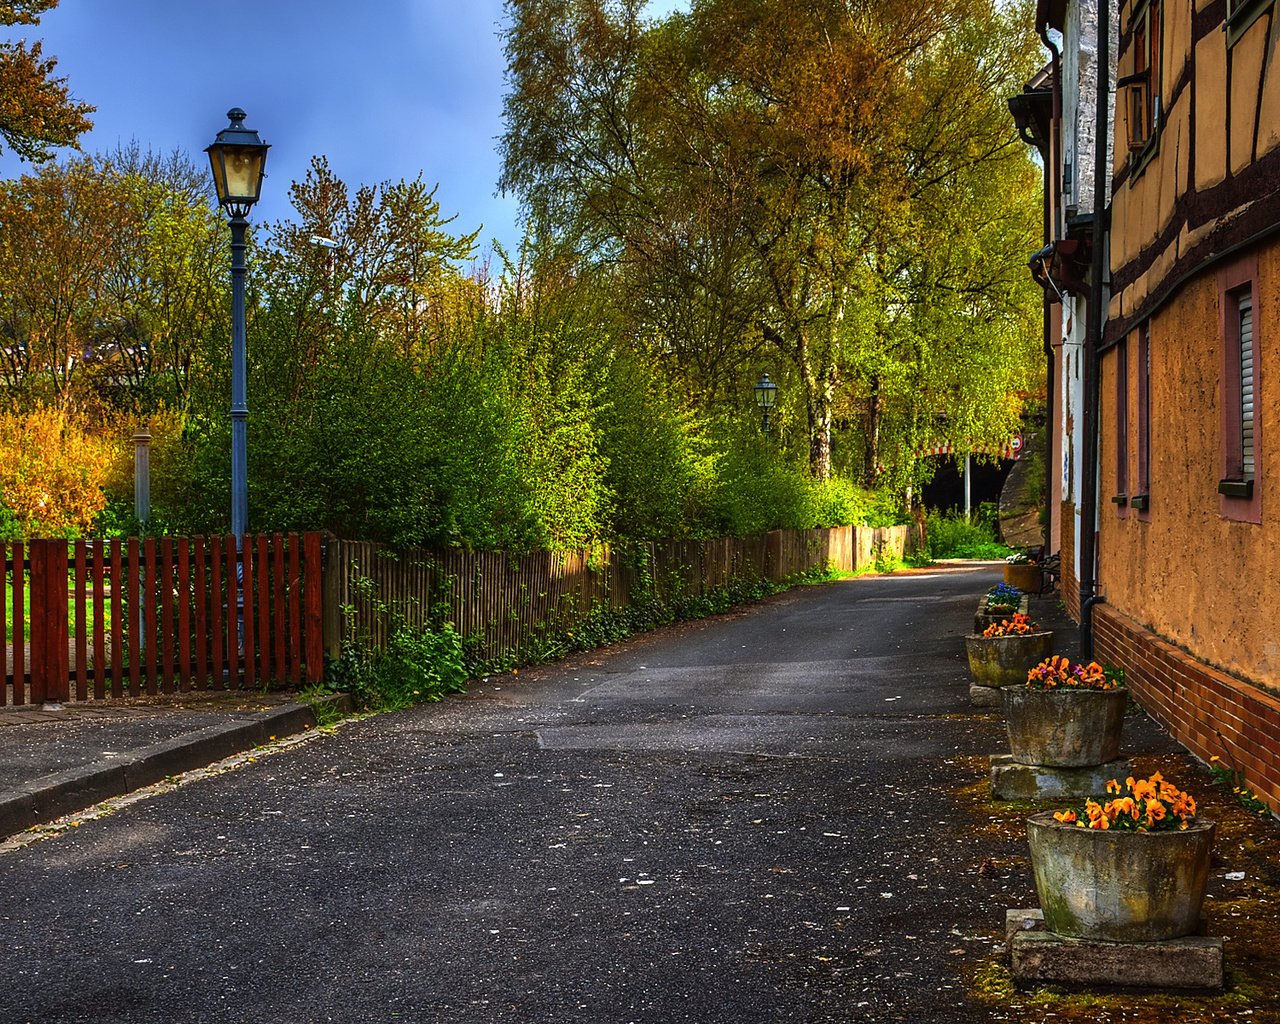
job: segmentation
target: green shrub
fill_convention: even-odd
[[[461,636],[447,623],[435,628],[415,629],[400,621],[383,648],[375,648],[366,639],[349,636],[342,641],[339,658],[327,665],[324,684],[331,689],[349,693],[358,709],[376,711],[389,711],[419,703],[439,700],[446,694],[465,690],[467,677]]]
[[[911,519],[900,496],[894,491],[887,489],[869,493],[869,506],[860,524],[873,527],[885,527],[909,524]]]
[[[1010,549],[996,540],[993,529],[987,523],[967,517],[962,513],[944,513],[931,510],[926,519],[926,538],[928,554],[934,559],[950,558],[991,560],[1005,557]]]
[[[388,711],[419,703],[439,700],[446,694],[465,690],[467,677],[463,638],[447,619],[448,609],[443,603],[432,608],[431,625],[415,626],[406,621],[404,605],[383,600],[372,578],[361,575],[352,577],[353,589],[387,628],[388,640],[381,647],[357,628],[354,606],[342,608],[345,625],[338,658],[327,663],[323,682],[327,688],[348,693],[359,710]]]

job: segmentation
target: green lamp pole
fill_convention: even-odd
[[[248,212],[260,197],[268,145],[262,142],[257,133],[244,127],[245,111],[233,107],[227,115],[231,125],[218,133],[215,140],[205,151],[209,156],[219,205],[228,211],[231,230],[232,318],[232,373],[231,396],[232,446],[232,494],[231,527],[238,549],[247,528],[247,430],[245,304],[245,242]]]

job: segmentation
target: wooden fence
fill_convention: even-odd
[[[915,532],[907,528],[777,531],[753,537],[652,543],[624,554],[604,545],[576,552],[538,552],[518,559],[502,553],[415,549],[397,551],[373,543],[323,539],[319,533],[247,536],[239,553],[232,537],[155,538],[74,542],[37,540],[0,546],[0,677],[0,705],[13,705],[320,681],[326,653],[335,654],[348,629],[383,645],[398,615],[411,625],[426,625],[437,605],[486,660],[519,651],[548,632],[570,629],[596,608],[622,609],[647,596],[666,601],[700,597],[743,579],[781,580],[823,565],[851,571],[864,567],[882,550],[900,556],[915,547]]]
[[[539,552],[518,558],[501,553],[422,549],[394,550],[378,544],[330,539],[326,554],[325,644],[336,655],[341,638],[348,631],[367,638],[377,647],[385,642],[397,616],[413,627],[428,623],[437,604],[465,637],[476,639],[481,658],[494,658],[520,650],[548,631],[571,629],[596,607],[626,608],[646,592],[661,600],[703,596],[743,578],[779,581],[825,565],[852,572],[870,565],[881,551],[901,557],[919,546],[915,529],[907,526],[877,529],[861,527],[776,531],[752,537],[654,543],[624,554],[605,546],[570,552]]]
[[[4,678],[0,705],[141,695],[192,689],[252,687],[257,683],[319,681],[323,671],[321,538],[319,533],[245,536],[241,552],[232,537],[156,538],[74,542],[39,540],[0,546],[0,671]]]

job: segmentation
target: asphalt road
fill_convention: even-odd
[[[989,1011],[965,996],[965,971],[994,957],[1006,907],[1035,905],[1027,873],[978,870],[1008,850],[976,829],[957,791],[981,778],[975,757],[1004,747],[999,717],[969,709],[962,645],[978,597],[997,577],[989,568],[863,579],[801,589],[728,616],[677,627],[571,662],[478,683],[463,698],[370,719],[0,856],[0,1022],[491,1022],[989,1021]]]

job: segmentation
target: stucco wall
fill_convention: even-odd
[[[1261,490],[1262,524],[1229,521],[1221,516],[1217,487],[1220,476],[1219,320],[1217,276],[1213,267],[1184,285],[1150,322],[1151,373],[1150,510],[1122,515],[1110,499],[1116,492],[1116,351],[1103,355],[1101,380],[1100,577],[1107,602],[1124,614],[1208,664],[1271,689],[1280,690],[1280,632],[1275,615],[1280,605],[1280,370],[1280,308],[1280,241],[1258,250],[1258,298],[1255,333],[1260,372],[1259,410],[1262,434],[1258,480]],[[1129,335],[1129,480],[1137,480],[1136,332]]]

